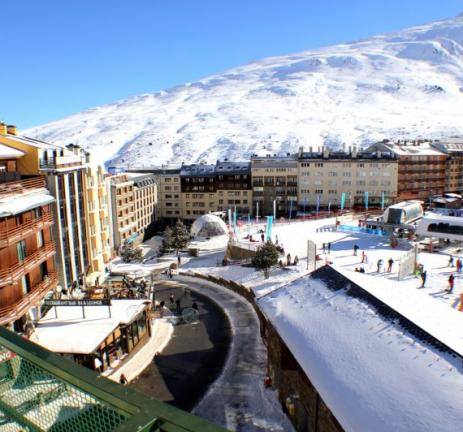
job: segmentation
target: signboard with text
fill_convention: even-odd
[[[44,305],[47,306],[111,306],[111,299],[87,299],[73,300],[63,299],[57,300],[53,299],[44,300]]]

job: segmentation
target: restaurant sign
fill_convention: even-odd
[[[52,299],[44,300],[44,305],[47,306],[105,306],[111,306],[111,299],[84,299],[74,300],[62,299],[58,300]]]

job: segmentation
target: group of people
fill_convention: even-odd
[[[449,264],[448,262],[449,267],[453,267],[455,264],[456,271],[461,274],[463,266],[463,261],[459,258],[458,257],[454,263],[454,258],[451,254],[449,257]]]
[[[393,267],[394,261],[391,256],[387,262],[388,266],[387,267],[386,272],[391,273]],[[380,258],[377,262],[377,273],[379,273],[382,271],[383,265],[383,260],[381,259]]]
[[[291,260],[292,258],[290,253],[288,253],[286,257],[286,266],[290,266],[292,265],[296,266],[299,262],[299,259],[297,255],[296,254],[292,263]],[[285,263],[280,258],[279,262],[279,266],[281,267],[285,267]]]
[[[323,253],[327,253],[330,254],[331,250],[331,242],[326,243],[328,244],[324,243],[323,242],[322,247]]]

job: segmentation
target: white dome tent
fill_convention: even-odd
[[[191,236],[194,238],[207,238],[226,235],[228,234],[228,228],[224,221],[219,217],[215,215],[211,214],[206,214],[201,216],[195,220],[191,227]]]

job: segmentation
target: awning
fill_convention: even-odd
[[[12,198],[10,197],[5,199],[4,201],[0,201],[0,217],[4,217],[16,215],[37,207],[52,203],[56,200],[50,195],[43,193],[38,193],[36,194],[29,194]]]

